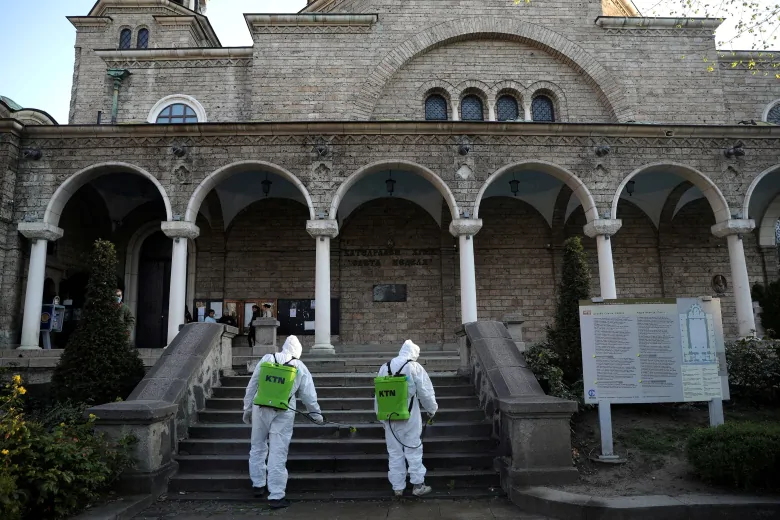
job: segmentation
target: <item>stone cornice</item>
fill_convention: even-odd
[[[10,119],[0,119],[0,133],[11,133],[17,136],[21,136],[24,131],[25,126],[21,124],[18,120],[9,118]]]
[[[729,62],[749,60],[754,60],[758,62],[772,62],[780,59],[780,51],[736,50],[738,51],[718,51],[718,60],[724,62]]]
[[[711,227],[711,231],[713,235],[719,238],[723,238],[732,235],[747,234],[753,231],[756,227],[754,219],[733,219],[725,221],[716,224]]]
[[[244,16],[250,32],[269,26],[300,27],[304,28],[309,27],[314,28],[326,26],[335,27],[343,27],[347,26],[352,27],[358,26],[367,27],[375,24],[378,20],[378,14],[322,14],[307,13],[303,14],[245,14]]]
[[[618,219],[598,219],[588,223],[584,227],[584,232],[588,237],[593,238],[600,235],[611,236],[616,234],[622,226],[622,220]]]
[[[182,125],[129,124],[117,125],[87,125],[25,126],[23,132],[24,137],[39,138],[155,137],[183,137],[275,135],[429,135],[460,136],[465,135],[502,137],[507,136],[524,136],[646,138],[667,139],[671,142],[683,139],[730,139],[734,138],[755,139],[780,139],[780,126],[726,125],[676,125],[523,123],[474,122],[431,122],[419,121],[397,122],[367,121],[321,122],[233,123],[213,123]]]
[[[693,29],[709,29],[713,31],[722,24],[722,20],[711,18],[671,18],[635,17],[613,17],[601,16],[596,18],[595,24],[605,29],[641,30],[650,29],[680,30]]]
[[[92,17],[88,16],[68,16],[67,18],[75,28],[79,29],[86,28],[100,28],[105,29],[112,23],[113,19],[107,16],[103,17],[99,16]]]
[[[335,238],[339,232],[338,221],[334,220],[307,220],[306,229],[310,236],[314,238],[319,237],[326,237]]]
[[[171,238],[184,238],[193,239],[198,238],[200,231],[199,227],[192,222],[180,221],[165,221],[161,223],[161,229],[165,235]]]
[[[483,225],[482,219],[468,219],[462,218],[454,220],[450,223],[449,230],[450,234],[455,237],[464,236],[474,236],[480,231]]]
[[[95,54],[107,62],[130,61],[160,61],[206,59],[220,59],[253,58],[253,47],[217,47],[215,48],[181,48],[159,49],[148,49],[144,50],[136,49],[123,50],[109,49],[96,50]]]
[[[51,224],[40,222],[20,222],[18,225],[18,231],[28,239],[41,239],[49,241],[55,241],[62,237],[64,233],[62,229]]]

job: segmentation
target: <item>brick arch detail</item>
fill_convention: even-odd
[[[582,47],[556,32],[538,25],[514,19],[491,17],[474,18],[450,20],[422,31],[399,45],[384,57],[369,74],[356,97],[354,119],[365,120],[370,118],[385,86],[399,69],[411,60],[429,51],[450,43],[483,37],[490,37],[518,41],[536,46],[569,65],[584,75],[587,81],[597,92],[601,100],[617,121],[634,120],[627,93],[617,78]]]

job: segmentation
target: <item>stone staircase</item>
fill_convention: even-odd
[[[292,498],[314,494],[344,498],[370,498],[390,495],[390,486],[387,480],[387,457],[383,430],[373,411],[373,378],[380,365],[397,355],[397,347],[363,346],[359,347],[341,347],[335,357],[324,358],[303,355],[303,359],[313,374],[320,404],[327,420],[356,427],[357,432],[352,433],[348,426],[314,425],[301,416],[297,416],[287,467],[289,472],[288,493]],[[457,375],[458,354],[451,346],[423,346],[419,362],[425,366],[434,384],[440,409],[434,425],[427,428],[424,439],[424,462],[428,470],[427,482],[435,488],[438,496],[490,496],[501,494],[499,476],[492,466],[496,443],[491,437],[491,424],[487,422],[468,380]],[[247,493],[251,486],[248,474],[250,427],[242,423],[242,402],[249,375],[222,377],[222,386],[215,389],[204,410],[199,412],[197,423],[190,427],[188,439],[180,442],[178,456],[179,472],[169,481],[170,494],[225,496],[232,493]]]

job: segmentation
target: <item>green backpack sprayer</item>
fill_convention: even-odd
[[[392,421],[401,421],[410,419],[416,396],[408,397],[408,376],[401,373],[405,366],[413,360],[407,360],[393,376],[390,362],[386,363],[388,376],[377,376],[374,381],[375,387],[375,396],[377,403],[377,418],[381,421],[387,421],[391,432],[399,444],[408,449],[419,449],[422,445],[422,440],[428,425],[432,424],[432,418],[424,424],[420,443],[417,447],[408,446],[399,440],[392,427]]]

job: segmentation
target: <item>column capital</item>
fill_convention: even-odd
[[[62,229],[49,223],[41,222],[20,222],[18,225],[18,231],[28,239],[40,239],[50,241],[55,241],[62,237],[64,233]]]
[[[465,236],[474,236],[481,230],[483,223],[482,219],[457,219],[452,221],[449,227],[449,231],[454,237]]]
[[[756,226],[754,219],[730,219],[716,224],[711,227],[711,231],[716,237],[723,238],[733,235],[746,234],[752,232]]]
[[[596,219],[586,224],[583,229],[585,235],[591,238],[594,238],[601,235],[607,236],[611,236],[617,233],[622,226],[622,219]]]
[[[306,226],[306,230],[313,238],[322,237],[335,238],[339,232],[338,220],[308,220]]]
[[[161,229],[165,235],[171,238],[181,238],[194,239],[198,237],[200,233],[198,226],[191,222],[183,221],[163,221],[161,224]]]

